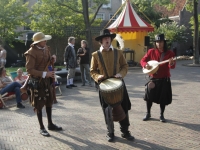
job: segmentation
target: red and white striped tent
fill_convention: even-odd
[[[145,31],[150,32],[154,30],[154,28],[149,24],[140,18],[135,11],[132,6],[129,0],[128,0],[125,5],[125,7],[122,12],[119,16],[108,28],[111,32],[130,32],[141,31]]]
[[[118,17],[108,28],[111,32],[116,33],[121,35],[124,40],[124,48],[128,48],[135,51],[134,57],[134,61],[137,62],[139,62],[142,57],[143,57],[145,53],[144,48],[145,50],[144,44],[144,40],[148,33],[154,31],[154,28],[148,23],[140,18],[133,8],[130,2],[130,0],[127,0],[125,4],[125,6],[121,13]]]

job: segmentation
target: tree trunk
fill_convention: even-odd
[[[199,44],[198,42],[199,38],[198,23],[198,12],[197,7],[198,9],[198,4],[197,0],[193,0],[194,12],[193,16],[194,14],[194,38],[193,42],[194,48],[193,54],[194,54],[193,64],[199,64]]]
[[[89,15],[88,8],[89,10],[88,5],[88,0],[82,0],[83,12],[85,27],[86,41],[87,39],[89,50],[90,48],[90,59],[91,57],[91,52],[95,51],[93,49],[92,39],[91,26],[89,18]]]

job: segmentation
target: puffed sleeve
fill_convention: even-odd
[[[140,63],[143,68],[145,67],[148,61],[150,61],[150,54],[151,50],[148,50],[148,51],[145,55],[141,60]]]
[[[118,50],[119,58],[119,66],[120,64],[119,68],[120,66],[119,72],[122,76],[123,79],[126,75],[128,70],[128,65],[124,56],[121,50]]]
[[[43,71],[40,71],[35,69],[36,63],[36,55],[33,51],[33,49],[28,50],[25,54],[24,54],[26,58],[26,63],[25,68],[26,66],[26,72],[27,70],[28,74],[39,77],[42,77]]]
[[[97,56],[97,52],[93,52],[95,53],[92,53],[91,63],[90,67],[91,65],[90,70],[90,74],[93,79],[97,82],[98,82],[98,76],[100,75],[98,69],[98,62],[95,56],[96,54]]]

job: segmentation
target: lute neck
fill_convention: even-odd
[[[165,60],[165,61],[158,62],[159,65],[162,64],[169,62],[169,60]],[[172,59],[174,60],[178,59],[176,58],[176,57]]]

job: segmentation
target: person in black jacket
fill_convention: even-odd
[[[80,57],[80,67],[82,82],[82,86],[85,86],[85,76],[86,74],[86,78],[88,81],[90,86],[92,86],[91,83],[91,79],[89,67],[89,48],[87,46],[87,41],[83,40],[81,42],[81,48],[78,49],[77,56]]]
[[[75,38],[73,37],[69,37],[68,40],[68,44],[66,48],[65,47],[65,51],[64,55],[66,64],[66,69],[68,70],[67,81],[66,88],[68,88],[77,87],[77,86],[73,84],[73,80],[75,76],[75,71],[77,64],[76,56],[74,46],[75,42]]]

